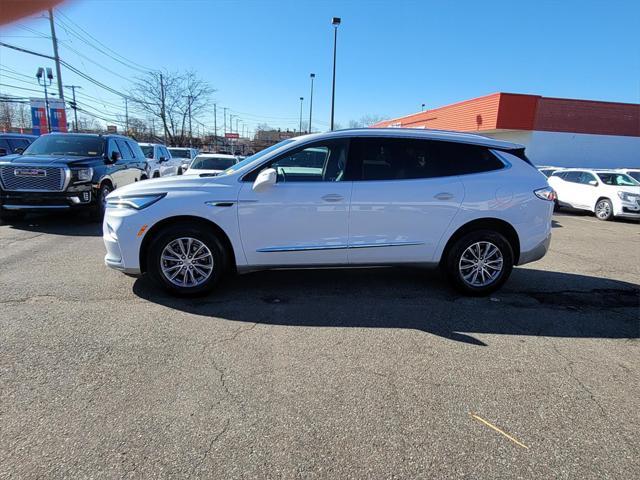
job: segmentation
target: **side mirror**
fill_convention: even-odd
[[[589,185],[594,186],[598,186],[598,182],[595,180],[591,180],[587,183],[589,183]]]
[[[164,156],[160,156],[159,158],[159,162],[161,163],[167,161],[167,158]]]
[[[120,158],[120,153],[115,151],[114,150],[111,154],[111,156],[107,158],[107,163],[116,163]]]
[[[257,177],[253,184],[252,189],[257,192],[263,191],[276,183],[277,179],[277,174],[276,170],[272,168],[268,168],[260,172]]]
[[[21,147],[19,147],[15,149],[15,153],[21,155],[24,151],[25,149]]]

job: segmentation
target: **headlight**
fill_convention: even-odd
[[[85,182],[90,181],[93,177],[93,168],[79,168],[77,169],[73,169],[72,172],[73,180],[80,182]]]
[[[145,208],[155,203],[166,196],[166,192],[161,194],[140,195],[108,197],[107,200],[107,208],[130,208],[140,210]]]
[[[620,199],[626,202],[634,202],[640,199],[640,195],[633,194],[626,192],[622,191],[618,191],[617,193]]]

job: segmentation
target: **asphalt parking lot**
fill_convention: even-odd
[[[410,269],[376,269],[262,272],[234,278],[218,292],[204,299],[180,300],[161,294],[144,279],[132,279],[104,267],[100,226],[75,217],[33,217],[0,230],[0,478],[134,478],[194,476],[220,478],[634,478],[640,470],[640,315],[640,224],[631,222],[600,222],[591,216],[555,214],[551,252],[540,262],[516,269],[504,289],[490,298],[464,299],[448,288],[437,273]]]

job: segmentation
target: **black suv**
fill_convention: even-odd
[[[14,133],[6,133],[4,134],[0,134],[0,157],[11,154],[18,154],[23,152],[38,136],[33,135]]]
[[[94,218],[101,219],[104,213],[106,197],[113,189],[147,178],[145,158],[137,142],[124,136],[113,135],[54,133],[40,136],[19,155],[8,155],[0,158],[0,218],[6,219],[19,217],[30,211],[45,211],[81,208],[88,210]]]

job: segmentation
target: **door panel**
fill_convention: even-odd
[[[239,225],[243,247],[248,263],[252,265],[316,265],[347,264],[349,206],[351,197],[352,183],[340,181],[345,167],[348,143],[343,140],[331,140],[297,147],[281,155],[247,175],[239,193],[238,206]],[[260,169],[273,168],[278,172],[278,179],[276,183],[256,193],[251,186]]]
[[[349,252],[349,263],[356,264],[430,262],[442,235],[455,215],[464,196],[463,185],[457,177],[355,182],[351,199]]]

